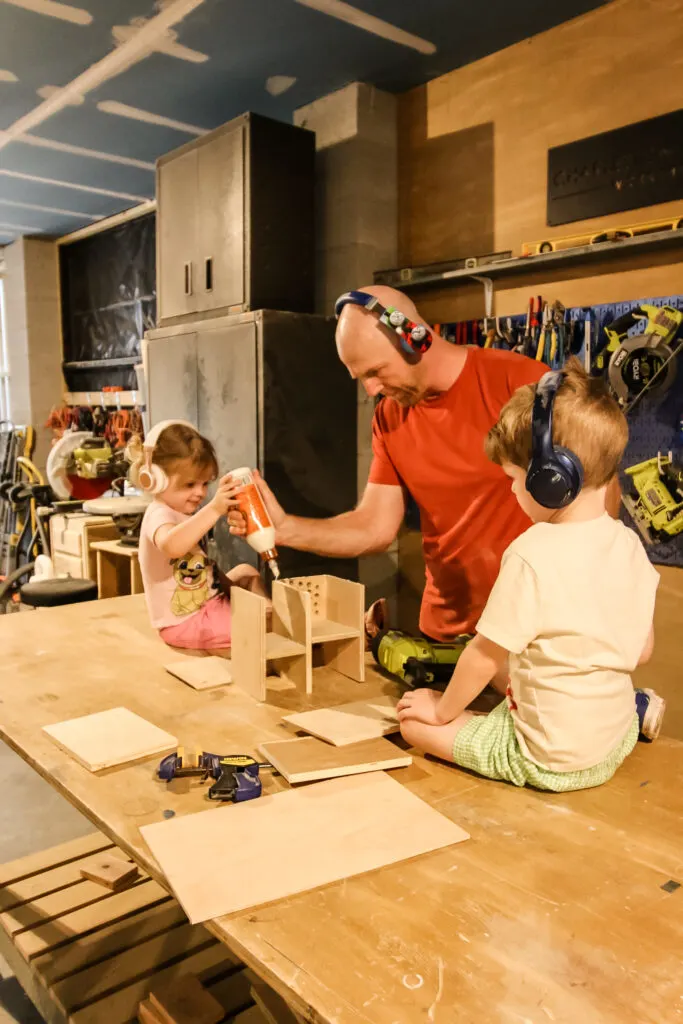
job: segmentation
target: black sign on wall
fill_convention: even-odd
[[[548,153],[548,181],[547,224],[553,226],[671,201],[683,198],[683,109],[551,149]]]

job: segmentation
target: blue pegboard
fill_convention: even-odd
[[[677,375],[671,388],[658,398],[656,390],[645,395],[628,415],[630,436],[621,469],[655,457],[658,451],[667,452],[671,450],[683,461],[683,440],[679,428],[683,410],[683,367],[679,366]],[[644,303],[656,306],[668,305],[683,310],[683,294],[663,297],[638,299],[628,302],[601,305],[590,307],[576,307],[566,310],[570,320],[584,320],[589,314],[592,322],[592,341],[593,357],[597,356],[607,343],[604,327],[630,310]],[[683,534],[669,541],[646,548],[652,563],[683,567]],[[440,324],[441,333],[451,341],[456,341],[456,323]],[[621,482],[625,492],[632,492],[631,479],[621,472]],[[644,331],[647,322],[641,319],[628,334],[635,335]],[[527,314],[511,317],[514,326],[524,328]],[[633,525],[627,513],[622,509],[622,517],[629,525]],[[409,509],[409,515],[414,526],[416,509]],[[480,329],[478,342],[483,345],[484,337]],[[578,356],[583,363],[583,347]],[[605,359],[605,373],[609,359]]]

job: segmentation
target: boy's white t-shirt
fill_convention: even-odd
[[[172,509],[162,501],[154,499],[147,508],[142,521],[139,545],[139,561],[145,596],[152,626],[158,630],[180,624],[199,611],[208,599],[216,595],[217,590],[214,578],[213,565],[198,545],[181,558],[171,560],[154,544],[154,537],[160,527],[167,524],[173,526],[186,521],[191,517]]]
[[[508,702],[522,754],[551,771],[566,772],[589,768],[603,761],[625,738],[635,713],[634,692],[630,676],[644,650],[652,623],[659,575],[649,561],[635,532],[606,514],[584,523],[536,523],[510,545],[503,556],[500,572],[476,629],[480,634],[511,652]]]

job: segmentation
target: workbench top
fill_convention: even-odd
[[[312,1022],[335,1024],[495,1024],[563,1022],[570,1024],[661,1024],[683,1020],[683,888],[669,892],[661,887],[671,881],[683,883],[683,743],[664,738],[651,745],[640,744],[612,782],[598,789],[560,795],[518,790],[421,757],[393,776],[472,834],[469,842],[210,923],[210,929]],[[280,718],[289,712],[399,691],[371,668],[363,685],[325,669],[316,670],[311,699],[290,689],[269,689],[267,703],[258,704],[234,686],[196,692],[166,673],[162,666],[176,657],[149,628],[143,596],[136,596],[0,617],[0,737],[96,825],[163,884],[164,880],[139,833],[139,826],[161,820],[167,808],[180,815],[207,808],[203,793],[188,779],[165,785],[155,777],[156,760],[92,776],[41,732],[44,725],[122,705],[178,736],[179,744],[219,752],[254,752],[260,742],[292,735]],[[197,871],[220,870],[220,851],[197,851]],[[274,792],[285,783],[264,773],[264,792]],[[288,851],[273,849],[273,871]]]

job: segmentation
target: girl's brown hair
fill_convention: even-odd
[[[590,377],[576,358],[571,358],[564,368],[564,378],[558,390],[553,406],[553,444],[568,448],[578,456],[583,466],[585,486],[599,488],[607,484],[616,473],[628,439],[628,428],[625,416],[614,399],[609,394],[602,380]],[[490,460],[499,465],[507,463],[526,470],[531,460],[532,417],[536,385],[526,385],[518,389],[501,411],[498,421],[491,429],[485,443],[485,451]]]
[[[151,463],[159,466],[169,478],[177,472],[183,463],[189,463],[194,471],[201,472],[210,472],[214,480],[218,475],[218,462],[214,448],[210,441],[201,435],[193,428],[180,423],[170,425],[163,430],[154,446]],[[141,439],[137,438],[128,446],[134,465],[140,466],[145,458]]]

